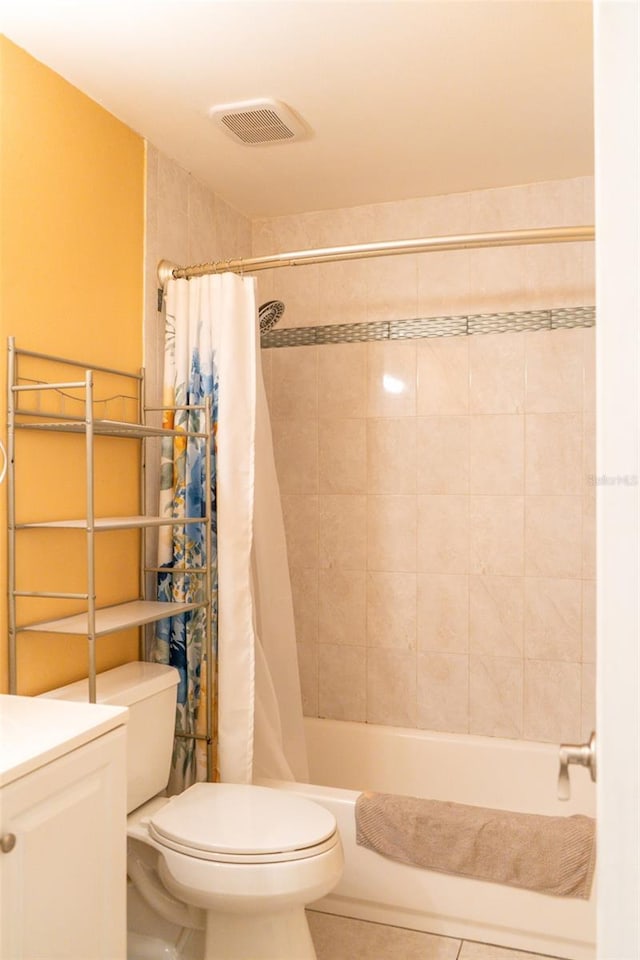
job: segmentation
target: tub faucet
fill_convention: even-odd
[[[559,750],[560,763],[558,781],[558,799],[564,801],[569,800],[570,796],[569,764],[579,764],[589,768],[592,782],[596,782],[597,769],[596,764],[596,735],[593,731],[587,744],[561,744]]]

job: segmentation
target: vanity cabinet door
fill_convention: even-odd
[[[2,837],[0,860],[0,960],[124,960],[126,953],[126,791],[125,779],[126,751],[125,727],[120,727],[12,782],[0,791],[0,833]]]

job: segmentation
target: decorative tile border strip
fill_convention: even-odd
[[[261,347],[268,348],[389,340],[411,339],[452,336],[561,329],[595,326],[595,306],[581,306],[542,310],[410,319],[394,321],[357,323],[275,329],[261,335]]]

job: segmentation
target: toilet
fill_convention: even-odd
[[[168,782],[172,751],[178,672],[163,664],[134,662],[97,675],[98,702],[129,706],[127,757],[127,867],[132,898],[148,912],[151,936],[129,931],[128,960],[194,960],[198,956],[206,960],[312,960],[316,957],[305,915],[305,906],[330,892],[343,874],[343,852],[334,816],[320,805],[291,793],[264,786],[240,784],[198,783],[170,799],[162,794]],[[46,693],[47,697],[87,700],[86,680]]]

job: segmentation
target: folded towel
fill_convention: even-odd
[[[589,899],[595,865],[595,820],[585,816],[556,817],[517,813],[454,803],[386,794],[362,793],[356,801],[357,843],[390,858],[431,870],[524,888],[558,896]]]

